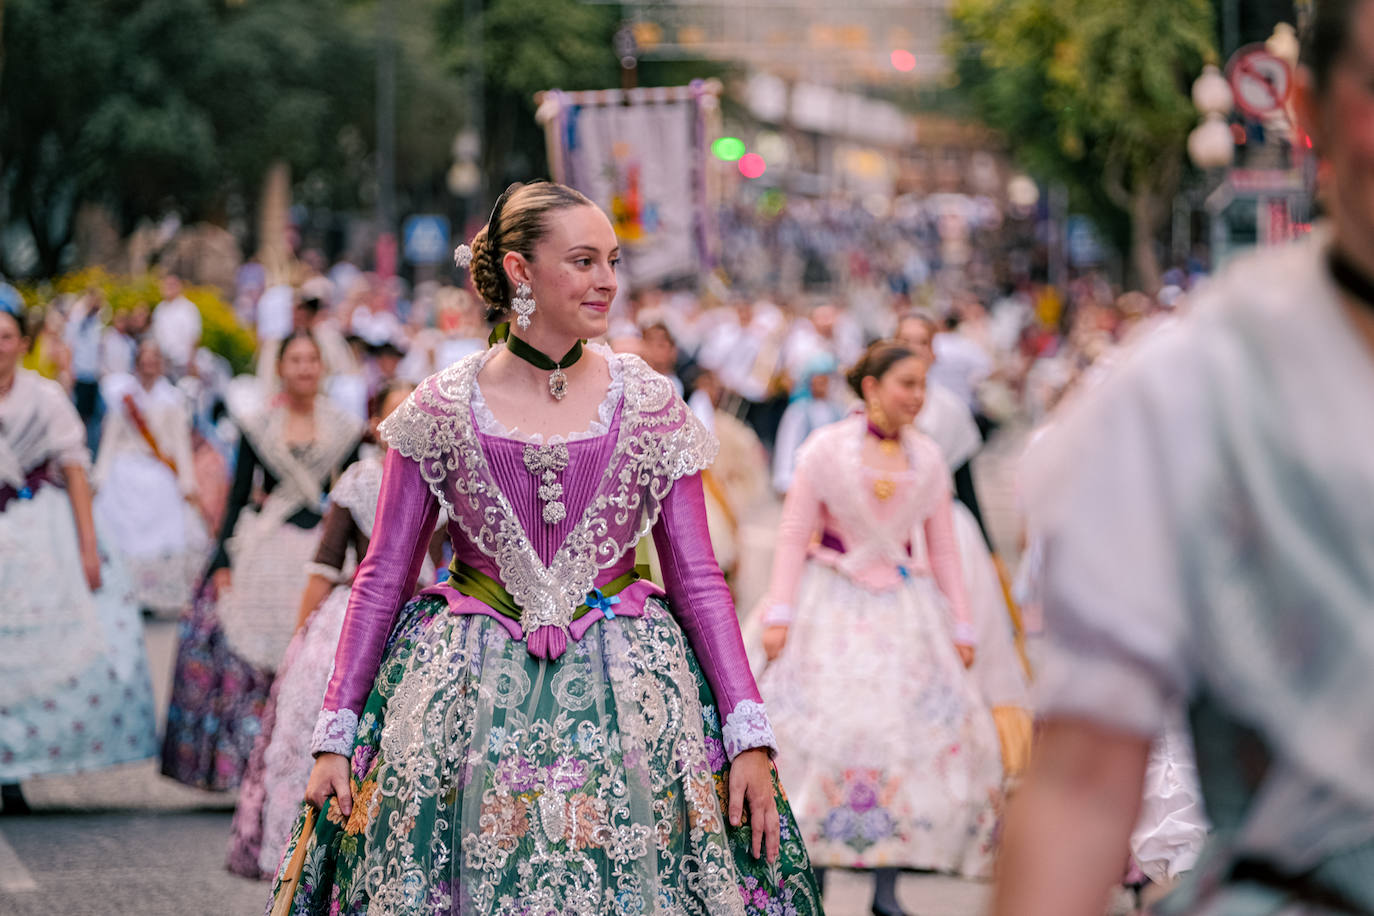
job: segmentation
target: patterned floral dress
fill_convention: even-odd
[[[274,889],[274,911],[307,914],[451,913],[456,914],[819,914],[819,895],[800,834],[778,787],[783,849],[775,863],[750,856],[748,823],[731,828],[725,814],[730,761],[744,749],[773,746],[772,733],[747,665],[732,603],[709,546],[700,473],[713,457],[714,443],[666,381],[637,359],[594,348],[610,364],[612,381],[598,421],[585,434],[546,441],[501,428],[486,408],[476,379],[489,354],[478,354],[428,379],[382,427],[390,445],[374,537],[354,586],[334,674],[316,730],[315,749],[352,755],[353,808],[345,819],[331,800],[310,828],[304,811]],[[440,505],[449,512],[457,563],[497,580],[518,610],[518,621],[447,585],[430,589],[401,609],[404,577],[417,566]],[[634,545],[651,530],[663,561],[667,592],[641,579],[608,596],[634,567]]]
[[[867,419],[857,415],[814,433],[803,447],[784,512],[764,622],[789,626],[785,648],[759,678],[777,729],[780,769],[787,777],[808,848],[818,865],[851,868],[917,868],[982,877],[990,874],[1002,797],[1003,769],[997,727],[976,675],[963,667],[955,644],[979,645],[976,617],[969,606],[952,513],[949,472],[935,444],[910,428],[899,442],[909,469],[899,474],[878,474],[862,462]]]
[[[315,441],[289,447],[284,436],[285,408],[279,405],[237,420],[242,432],[234,484],[215,556],[194,602],[181,619],[173,689],[162,753],[162,773],[186,784],[215,791],[238,787],[259,733],[273,678],[293,634],[300,596],[306,583],[306,565],[314,554],[328,482],[357,458],[362,425],[320,398],[315,405]],[[233,590],[221,595],[213,581],[214,571],[227,567],[233,570]],[[253,503],[254,490],[267,494],[260,506]]]
[[[20,370],[9,393],[0,399],[0,597],[0,783],[14,783],[34,776],[85,771],[153,757],[156,753],[156,720],[140,617],[130,581],[102,536],[102,586],[92,594],[83,575],[71,500],[63,488],[62,468],[89,466],[84,428],[64,388],[27,370]]]

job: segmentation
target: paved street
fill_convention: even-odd
[[[136,811],[53,814],[6,822],[0,829],[0,912],[10,916],[106,916],[176,914],[261,914],[268,886],[232,876],[221,867],[230,818],[228,812],[185,811]],[[910,911],[921,916],[962,916],[980,912],[987,891],[982,887],[944,878],[907,877],[900,891]],[[827,912],[835,916],[859,916],[867,912],[872,883],[861,875],[835,874],[827,899]]]
[[[62,811],[0,823],[0,912],[10,916],[90,916],[222,914],[259,914],[265,903],[267,886],[230,875],[222,866],[231,815],[227,810],[134,808],[112,811],[108,801],[100,812]],[[940,877],[906,876],[899,891],[910,912],[924,916],[965,916],[981,912],[988,891],[981,885]],[[867,913],[872,880],[862,874],[833,874],[825,903],[830,916],[860,916]],[[106,777],[105,785],[113,785],[120,779],[137,785],[152,777],[148,770],[131,768]]]

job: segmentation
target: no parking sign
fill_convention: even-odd
[[[1261,120],[1284,109],[1292,90],[1293,76],[1290,64],[1268,51],[1263,44],[1252,44],[1239,49],[1228,62],[1226,72],[1237,106],[1250,117]]]

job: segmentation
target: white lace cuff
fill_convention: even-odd
[[[958,621],[954,624],[953,631],[953,637],[956,645],[970,646],[971,647],[976,646],[978,641],[975,628],[971,622],[963,621]]]
[[[741,700],[727,716],[722,729],[724,746],[728,759],[733,760],[743,751],[756,748],[768,748],[771,758],[777,755],[777,743],[763,703],[751,700]]]
[[[763,621],[766,626],[789,626],[793,617],[793,607],[789,604],[778,602],[767,605],[764,610]]]
[[[337,710],[323,709],[319,715],[314,729],[311,748],[313,754],[332,753],[350,757],[358,725],[358,715],[350,709],[341,709]]]

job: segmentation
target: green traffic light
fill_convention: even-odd
[[[747,148],[744,142],[736,137],[720,137],[712,143],[711,149],[714,156],[722,161],[731,162],[738,161],[745,153]]]

